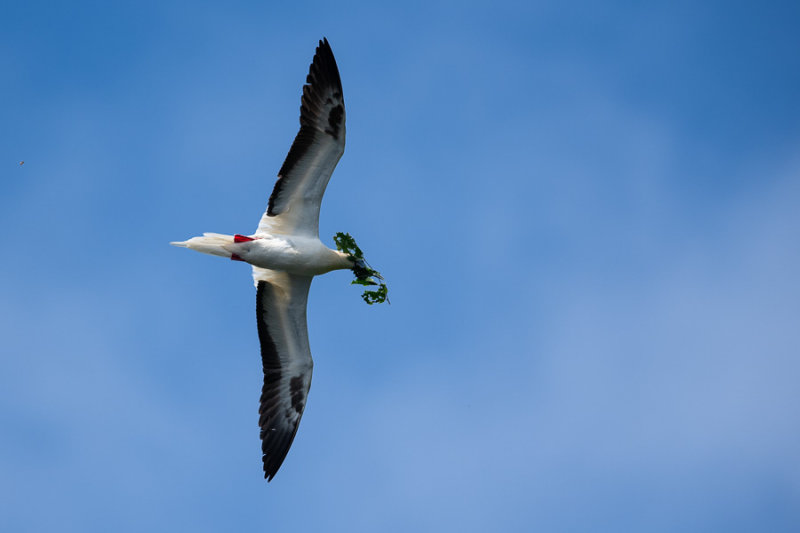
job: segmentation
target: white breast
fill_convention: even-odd
[[[232,244],[231,251],[250,264],[262,268],[287,272],[293,274],[307,276],[319,275],[337,269],[351,268],[352,264],[345,254],[329,249],[316,237],[295,236],[291,237],[279,236],[263,236],[252,241]]]

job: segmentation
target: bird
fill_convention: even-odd
[[[382,276],[365,262],[362,252],[348,234],[336,233],[337,251],[328,247],[319,239],[319,217],[321,202],[329,180],[345,149],[345,107],[339,70],[327,38],[322,38],[317,46],[302,92],[300,114],[300,128],[280,169],[265,211],[254,234],[229,235],[212,233],[169,244],[250,264],[256,291],[256,317],[264,378],[259,407],[259,422],[264,478],[271,481],[283,463],[294,439],[308,398],[313,366],[307,327],[307,303],[312,278],[335,270],[351,269],[355,276],[354,284],[379,285],[381,293],[371,299],[363,295],[367,303],[383,302],[386,291]]]

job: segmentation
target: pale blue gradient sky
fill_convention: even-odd
[[[0,271],[0,526],[5,531],[799,531],[800,527],[800,48],[798,3],[660,2],[643,7],[627,2],[501,2],[302,4],[280,9],[255,2],[5,3],[0,9],[0,222],[5,234]],[[254,229],[297,127],[300,91],[317,39],[327,35],[339,63],[347,103],[348,147],[326,194],[320,232],[328,244],[336,231],[350,231],[390,284],[392,306],[367,307],[343,272],[315,280],[309,302],[310,337],[316,364],[310,399],[296,441],[280,472],[269,486],[261,477],[256,409],[261,381],[252,285],[247,266],[168,247],[167,242],[208,231],[248,233]]]

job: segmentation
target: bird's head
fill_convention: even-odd
[[[353,264],[351,269],[356,278],[350,283],[367,286],[376,286],[377,290],[365,290],[361,297],[368,304],[388,302],[388,289],[379,272],[371,268],[364,258],[363,253],[356,243],[352,236],[347,233],[339,232],[333,237],[338,250],[346,254]]]

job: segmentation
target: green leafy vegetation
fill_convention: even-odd
[[[348,255],[355,263],[353,270],[355,279],[350,283],[365,286],[377,286],[377,290],[365,290],[361,298],[369,305],[377,303],[389,302],[388,297],[388,289],[379,272],[371,268],[365,261],[362,250],[359,248],[354,239],[349,233],[338,232],[334,236],[334,241],[338,250]]]

